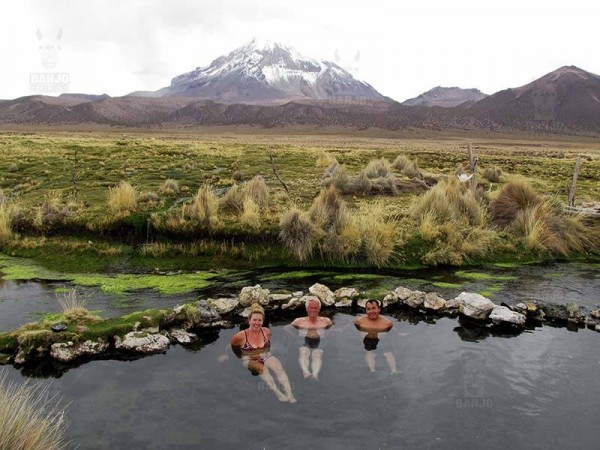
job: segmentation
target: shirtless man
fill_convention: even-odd
[[[379,342],[379,333],[386,333],[392,328],[393,324],[388,318],[380,315],[381,308],[380,303],[376,300],[370,299],[365,303],[366,315],[358,318],[353,322],[359,331],[366,333],[363,342],[366,350],[365,357],[366,362],[371,372],[375,372],[375,351]],[[396,367],[396,361],[393,353],[385,350],[383,354],[390,370],[391,374],[399,373]]]
[[[304,336],[305,345],[302,345],[299,349],[299,363],[305,379],[311,377],[317,381],[322,365],[323,349],[318,348],[320,344],[322,330],[324,330],[332,326],[330,318],[318,316],[321,308],[321,303],[318,298],[314,297],[307,300],[305,304],[307,316],[295,319],[291,325],[299,330]],[[312,364],[312,373],[311,370],[311,362]]]

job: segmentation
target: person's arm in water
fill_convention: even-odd
[[[244,334],[242,330],[233,336],[230,341],[229,345],[225,345],[224,353],[218,357],[218,362],[223,363],[227,361],[229,357],[228,350],[230,347],[236,356],[241,357],[235,350],[241,348],[244,342]]]

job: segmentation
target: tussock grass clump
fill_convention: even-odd
[[[7,201],[7,197],[5,195],[3,190],[1,188],[0,190],[0,205],[6,203]]]
[[[269,189],[264,179],[261,175],[255,175],[244,187],[244,191],[246,196],[254,201],[260,208],[264,208],[268,206],[270,201],[270,194]]]
[[[244,201],[246,197],[244,190],[235,182],[227,191],[224,196],[220,200],[220,205],[223,210],[232,212],[238,215],[242,213],[244,208]]]
[[[346,172],[345,166],[339,164],[337,161],[335,161],[329,165],[325,171],[323,176],[322,183],[322,187],[328,187],[332,185],[337,189],[345,193],[349,188],[350,182],[350,178]]]
[[[80,208],[80,205],[75,201],[71,200],[63,201],[62,194],[57,191],[52,191],[45,196],[45,199],[41,206],[37,208],[33,223],[39,230],[54,228],[66,224],[73,215],[75,210]]]
[[[410,210],[411,217],[415,220],[418,234],[431,245],[422,258],[422,262],[429,265],[445,264],[450,265],[461,265],[468,259],[485,256],[494,251],[499,240],[496,232],[486,228],[486,221],[487,209],[476,197],[473,191],[453,178],[441,180],[430,190],[415,200]]]
[[[311,257],[316,243],[316,231],[314,225],[306,215],[296,208],[292,208],[282,215],[280,221],[280,229],[279,238],[289,252],[302,262]]]
[[[58,302],[63,314],[65,321],[69,323],[74,323],[97,322],[101,320],[101,318],[90,313],[86,308],[86,300],[80,296],[74,288],[58,296]]]
[[[384,177],[388,176],[391,172],[391,166],[388,160],[384,158],[379,159],[370,161],[365,169],[365,173],[368,178],[377,178]]]
[[[67,443],[64,437],[66,425],[64,411],[57,398],[49,395],[47,387],[33,386],[26,383],[18,386],[12,382],[7,381],[5,372],[1,372],[0,377],[0,448],[9,450],[16,449],[39,450],[58,450],[66,447]]]
[[[470,226],[480,226],[485,223],[487,211],[475,196],[473,191],[453,178],[449,178],[440,181],[432,188],[420,197],[418,197],[411,207],[411,216],[421,222],[423,217],[429,214],[434,222],[438,224],[442,224],[448,222],[463,220]]]
[[[317,158],[316,166],[320,168],[329,166],[333,163],[337,163],[337,159],[332,155],[328,152],[322,151],[319,155],[318,160]]]
[[[552,254],[560,254],[567,256],[573,252],[583,252],[592,245],[590,234],[578,216],[567,216],[562,211],[560,205],[550,200],[546,200],[542,203],[519,210],[509,228],[512,232],[521,238],[526,249],[536,252],[548,252]]]
[[[149,191],[145,191],[140,194],[138,198],[138,203],[148,204],[157,203],[159,202],[159,196],[154,192]]]
[[[497,183],[501,181],[501,177],[503,173],[502,169],[497,166],[492,167],[494,168],[485,168],[483,171],[483,178],[484,178],[490,182]]]
[[[13,204],[7,203],[0,203],[0,243],[4,243],[11,239],[15,235],[12,228],[13,222],[17,208]]]
[[[327,232],[331,230],[338,231],[346,225],[349,217],[347,208],[344,201],[338,194],[334,186],[330,186],[329,188],[321,190],[318,196],[314,199],[309,212],[309,216],[314,225],[318,228]]]
[[[218,200],[211,186],[207,184],[199,188],[189,209],[190,217],[201,222],[203,226],[210,228],[218,224]]]
[[[250,227],[256,229],[260,227],[260,215],[259,206],[250,198],[244,199],[243,208],[243,212],[239,219],[241,223]]]
[[[131,184],[125,181],[121,181],[117,186],[110,188],[108,192],[108,205],[110,210],[114,213],[130,212],[136,210],[138,201],[136,189]]]
[[[387,263],[393,255],[396,241],[396,236],[397,224],[395,220],[391,220],[385,216],[385,206],[383,202],[379,201],[363,206],[359,211],[358,221],[362,237],[364,250],[365,250],[367,261],[371,264],[381,267]]]
[[[423,177],[420,170],[418,166],[417,159],[410,161],[406,164],[402,170],[403,175],[404,175],[410,178],[421,178]]]
[[[501,190],[496,198],[490,204],[491,219],[494,224],[500,227],[505,227],[509,225],[514,221],[518,214],[528,209],[534,208],[542,204],[544,200],[531,186],[526,180],[514,180],[506,184]]]
[[[393,162],[392,165],[393,168],[400,171],[403,171],[406,166],[410,163],[410,160],[404,155],[398,155]]]
[[[173,196],[179,194],[180,190],[179,182],[176,180],[172,179],[169,179],[165,180],[160,188],[160,192],[164,195],[169,196]]]

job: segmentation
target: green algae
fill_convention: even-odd
[[[442,282],[440,281],[438,282],[434,282],[430,285],[440,288],[459,289],[463,287],[463,285],[459,283]]]
[[[472,280],[481,281],[479,280],[500,281],[509,281],[517,279],[517,277],[508,275],[497,275],[477,272],[457,271],[456,275],[460,277]]]
[[[485,289],[481,291],[479,291],[479,294],[482,295],[486,297],[490,297],[492,296],[496,293],[502,290],[503,286],[503,284],[494,284],[490,286],[489,286]]]
[[[163,294],[179,294],[193,292],[194,290],[206,287],[211,284],[208,280],[216,276],[215,274],[207,272],[190,273],[169,275],[155,275],[119,274],[114,276],[110,276],[97,274],[78,274],[73,276],[72,281],[76,284],[86,286],[98,286],[102,292],[112,294],[120,294],[131,291],[146,289],[151,289]]]
[[[336,275],[332,278],[337,281],[344,281],[365,280],[376,280],[386,278],[384,275],[374,274],[339,274],[341,275]]]
[[[269,281],[284,280],[296,279],[309,278],[314,276],[318,276],[329,275],[331,272],[313,271],[289,271],[291,272],[286,272],[274,275],[269,276],[262,279]]]
[[[12,258],[1,255],[0,260],[0,271],[4,274],[2,278],[6,280],[56,280],[69,281],[82,286],[98,286],[102,292],[113,294],[121,294],[131,291],[147,289],[151,289],[164,294],[177,294],[188,293],[211,285],[210,280],[218,275],[211,272],[204,272],[165,274],[121,274],[113,275],[61,273],[44,268],[22,258]]]

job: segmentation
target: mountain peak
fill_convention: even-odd
[[[200,97],[226,103],[261,103],[284,102],[292,100],[371,100],[382,101],[386,99],[367,83],[355,79],[351,74],[332,62],[322,61],[302,55],[292,47],[267,39],[256,37],[245,44],[229,53],[214,60],[206,67],[198,67],[192,71],[173,78],[170,86],[155,92],[159,96],[175,96]]]

